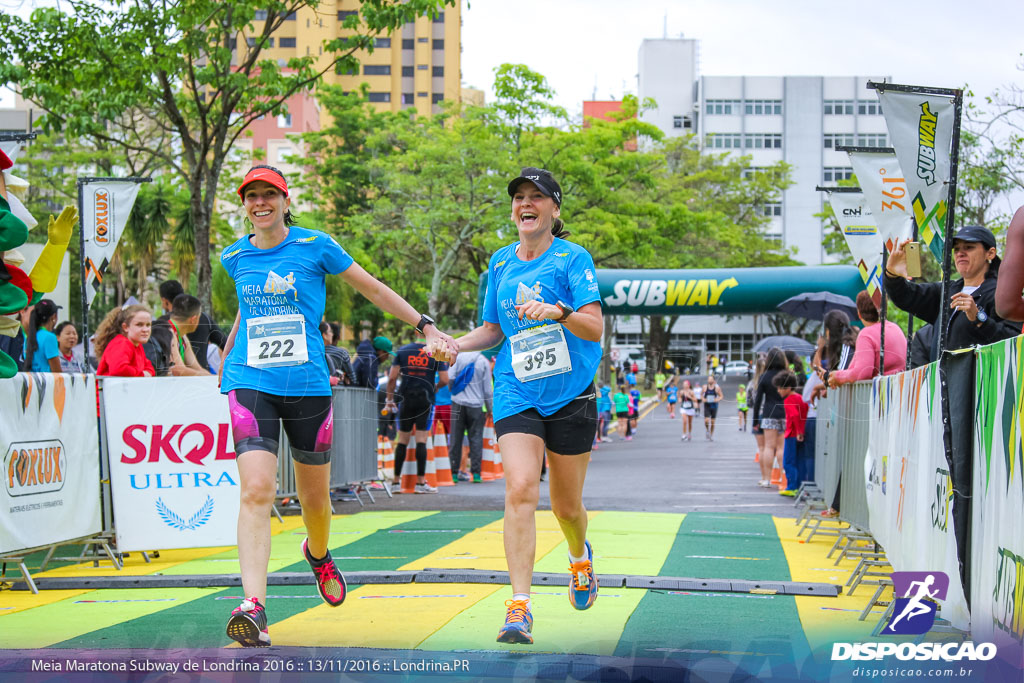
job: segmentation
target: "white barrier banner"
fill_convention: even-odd
[[[154,550],[235,545],[239,498],[239,479],[234,453],[227,398],[219,393],[216,377],[151,378],[102,378],[103,415],[109,459],[115,524],[119,550]]]
[[[860,186],[878,226],[880,236],[890,253],[896,242],[912,238],[913,228],[906,182],[894,152],[847,152]]]
[[[1000,650],[999,657],[1024,662],[1024,523],[1021,518],[1024,507],[1024,369],[1024,337],[1018,337],[978,349],[976,377],[976,414],[973,476],[971,569],[973,622],[972,635],[975,640],[996,642]]]
[[[906,172],[905,178],[910,195],[910,210],[917,221],[920,235],[938,262],[942,262],[948,210],[946,202],[950,177],[952,137],[955,111],[953,98],[949,96],[889,90],[878,91],[878,96],[899,164]]]
[[[967,629],[971,622],[960,573],[952,514],[952,485],[943,442],[938,364],[934,363],[910,371],[874,379],[869,446],[865,462],[870,531],[884,549],[888,560],[896,571],[942,571],[950,578],[947,598],[942,603],[942,616],[958,628]]]
[[[20,373],[13,378],[0,380],[0,451],[3,455],[3,487],[0,493],[0,554],[84,537],[101,531],[99,450],[95,405],[95,377],[88,375],[37,373]]]
[[[865,196],[862,192],[831,192],[829,198],[832,209],[867,290],[880,308],[881,302],[881,285],[882,243],[875,220]]]

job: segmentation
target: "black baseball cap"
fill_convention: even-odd
[[[556,205],[560,207],[562,196],[562,191],[560,186],[551,173],[547,170],[534,167],[524,167],[519,176],[509,182],[508,187],[508,193],[510,197],[513,197],[519,185],[524,182],[530,182],[537,186],[540,191],[545,195],[553,198]]]
[[[975,225],[971,226],[961,226],[954,235],[952,239],[967,242],[980,242],[987,248],[993,248],[997,246],[995,237],[991,231],[984,227]]]

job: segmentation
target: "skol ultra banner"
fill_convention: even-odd
[[[215,376],[168,378],[102,378],[102,401],[118,549],[123,550],[151,550],[235,545],[239,497],[239,483],[226,397],[219,393]]]
[[[940,388],[938,364],[934,363],[911,371],[875,379],[873,384],[869,446],[865,462],[870,531],[884,549],[888,560],[896,571],[941,571],[949,577],[949,589],[942,603],[942,616],[958,628],[967,629],[971,622],[960,574],[952,512],[953,492],[949,469],[945,456],[940,405]]]
[[[131,212],[140,187],[139,183],[133,181],[99,180],[82,183],[83,210],[81,220],[85,249],[83,257],[83,267],[86,286],[87,303],[91,304],[96,293],[102,286],[102,281]]]
[[[3,485],[0,489],[0,554],[84,537],[101,531],[99,449],[96,416],[94,376],[46,373],[20,373],[13,378],[0,380],[0,454],[2,458]]]
[[[977,353],[975,446],[973,472],[972,527],[971,555],[972,633],[975,640],[990,640],[1000,647],[1000,657],[1024,663],[1024,522],[1021,517],[1024,506],[1024,359],[1023,337],[1019,337],[980,348]]]
[[[948,182],[950,177],[950,159],[955,108],[953,99],[948,96],[884,90],[878,92],[893,147],[904,173],[910,197],[910,209],[918,224],[919,234],[937,260],[942,263],[947,211]]]
[[[829,201],[866,288],[873,298],[877,306],[881,305],[881,288],[882,241],[873,215],[864,194],[860,192],[831,192]]]
[[[910,209],[910,202],[906,182],[895,154],[887,152],[869,152],[857,151],[848,153],[859,184],[876,221],[881,239],[890,252],[898,241],[909,239],[914,235]]]

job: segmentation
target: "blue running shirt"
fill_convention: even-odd
[[[252,389],[279,396],[331,396],[331,391],[323,341],[318,327],[325,308],[327,274],[340,274],[352,265],[353,259],[332,237],[320,231],[291,226],[287,237],[273,249],[260,249],[251,244],[248,234],[223,251],[221,262],[235,282],[241,317],[239,328],[231,351],[225,359],[221,390],[222,394],[240,388]],[[298,365],[256,368],[247,364],[248,320],[253,317],[301,314],[304,319],[308,361]]]
[[[600,299],[593,260],[588,251],[575,244],[555,237],[552,244],[540,257],[530,261],[523,261],[516,254],[518,242],[500,249],[491,256],[483,320],[499,325],[506,338],[495,365],[494,421],[534,408],[543,416],[551,415],[581,394],[593,380],[602,355],[601,343],[581,340],[562,325],[572,367],[571,371],[525,382],[519,380],[512,369],[509,337],[525,330],[545,324],[559,325],[550,320],[540,321],[519,319],[515,306],[533,298],[553,305],[560,300],[576,309]]]

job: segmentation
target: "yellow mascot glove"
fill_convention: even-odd
[[[78,220],[78,213],[76,207],[69,206],[64,208],[56,220],[50,215],[48,229],[48,240],[30,274],[30,279],[35,292],[52,292],[56,287],[62,262],[71,238],[74,227]]]

